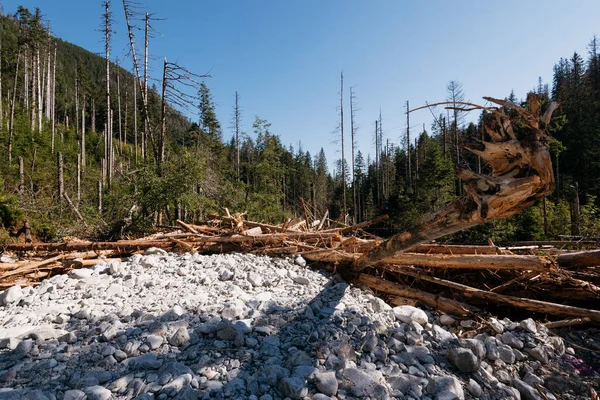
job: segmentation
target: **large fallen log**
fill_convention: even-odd
[[[381,259],[373,265],[384,266],[389,264],[396,265],[413,265],[436,268],[469,269],[512,270],[522,270],[544,272],[550,271],[552,267],[552,262],[547,259],[535,256],[511,255],[485,255],[463,254],[456,255],[438,254],[401,253]],[[310,251],[302,253],[303,257],[311,261],[327,262],[332,263],[351,263],[360,258],[361,254],[349,253],[335,250],[326,249],[322,250]]]
[[[482,158],[491,168],[490,175],[478,174],[468,169],[460,169],[458,176],[463,182],[464,194],[449,204],[440,211],[417,223],[413,229],[394,236],[356,260],[353,265],[353,270],[358,271],[375,264],[381,260],[437,238],[493,220],[511,216],[519,212],[554,190],[554,178],[550,154],[546,144],[548,137],[544,132],[557,105],[553,102],[540,118],[541,105],[537,95],[530,93],[527,99],[527,109],[506,101],[487,97],[485,99],[500,106],[499,108],[488,108],[466,103],[459,103],[477,109],[483,109],[489,113],[484,116],[483,128],[489,139],[467,144],[462,147]],[[519,117],[513,117],[506,113],[505,109],[511,109]],[[456,103],[437,103],[441,104],[451,104],[456,108]]]
[[[387,266],[384,268],[394,272],[447,287],[459,292],[466,298],[483,300],[498,304],[504,304],[531,311],[553,315],[572,317],[587,317],[596,322],[600,322],[600,311],[531,299],[500,294],[475,288],[465,285],[450,281],[407,269],[394,266]]]
[[[357,278],[352,280],[352,283],[365,285],[375,290],[407,298],[414,299],[431,308],[439,310],[445,313],[457,316],[468,316],[481,311],[477,308],[455,300],[429,293],[424,291],[388,281],[368,274],[358,274]]]
[[[587,251],[571,253],[562,254],[557,257],[557,262],[561,268],[569,269],[574,268],[589,267],[600,266],[600,250],[593,251]]]

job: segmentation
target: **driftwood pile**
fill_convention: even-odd
[[[28,254],[30,260],[10,263],[0,263],[0,289],[16,285],[34,285],[54,274],[63,273],[71,269],[92,266],[100,262],[120,261],[123,256],[152,247],[157,247],[169,250],[205,253],[218,253],[234,251],[275,256],[300,255],[314,266],[337,271],[351,282],[369,287],[393,304],[422,304],[452,315],[473,318],[478,317],[484,309],[500,316],[508,310],[520,309],[540,313],[539,318],[558,316],[578,319],[569,322],[600,322],[600,250],[579,252],[561,252],[558,256],[540,255],[529,246],[524,249],[528,254],[516,254],[508,248],[502,248],[491,244],[487,246],[432,244],[421,244],[406,252],[383,258],[358,272],[352,265],[364,255],[379,247],[385,240],[363,232],[364,228],[387,219],[385,215],[360,224],[348,226],[336,221],[313,221],[303,219],[276,225],[263,224],[246,220],[240,215],[232,216],[228,213],[201,225],[192,225],[178,220],[179,230],[158,233],[141,239],[112,242],[92,242],[72,240],[61,243],[32,243],[8,245],[4,250],[22,255]],[[500,311],[496,306],[511,306]]]

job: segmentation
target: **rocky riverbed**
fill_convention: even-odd
[[[167,253],[157,248],[120,263],[100,264],[91,269],[74,270],[68,275],[56,275],[34,288],[11,288],[0,294],[0,399],[43,399],[94,400],[141,398],[176,399],[221,398],[244,399],[410,399],[581,399],[590,397],[590,385],[598,382],[598,372],[578,357],[578,352],[533,320],[461,320],[405,305],[393,308],[364,289],[350,286],[335,275],[309,269],[302,257],[283,259],[235,254],[209,256]]]

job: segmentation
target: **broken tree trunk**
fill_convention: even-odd
[[[566,269],[586,267],[600,266],[600,250],[593,251],[588,251],[562,254],[557,257],[557,261],[560,267]]]
[[[491,171],[489,175],[479,174],[462,168],[458,174],[464,183],[464,194],[449,204],[439,212],[421,221],[411,230],[394,236],[364,255],[353,263],[353,270],[358,271],[377,263],[382,259],[443,236],[493,220],[509,217],[528,207],[536,201],[554,190],[554,177],[549,150],[546,144],[548,137],[544,131],[557,104],[552,103],[544,115],[540,117],[540,104],[538,96],[530,92],[526,109],[505,101],[487,97],[485,99],[502,107],[496,108],[486,108],[468,103],[460,103],[476,109],[483,109],[489,112],[483,120],[484,129],[490,140],[466,144],[465,148],[483,159],[489,164]],[[517,113],[516,118],[506,114],[505,109],[511,109]]]

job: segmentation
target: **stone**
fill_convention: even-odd
[[[315,383],[318,390],[322,393],[328,396],[333,396],[337,394],[338,388],[338,382],[335,375],[335,372],[322,372],[324,373],[319,373],[315,375]]]
[[[295,276],[293,279],[294,282],[301,285],[308,285],[310,284],[310,280],[308,278],[301,276]]]
[[[453,339],[455,339],[456,336],[439,326],[434,324],[432,328],[432,330],[433,336],[438,343],[443,344]]]
[[[460,347],[456,347],[449,350],[448,357],[450,361],[459,371],[464,372],[474,372],[479,369],[480,361],[476,355],[469,349]]]
[[[414,321],[422,325],[424,325],[428,322],[428,318],[425,312],[418,308],[411,306],[405,305],[403,306],[394,307],[392,310],[396,318],[401,321],[405,323],[409,323]]]
[[[514,363],[516,358],[512,348],[506,345],[499,345],[498,348],[499,358],[503,361],[508,364],[512,364]]]
[[[532,334],[537,334],[537,327],[535,321],[531,318],[527,318],[529,319],[522,320],[520,323],[520,327],[526,331]]]
[[[167,394],[170,398],[183,389],[183,387],[188,386],[191,382],[192,378],[192,374],[184,374],[179,376],[174,379],[169,383],[163,386],[162,391],[163,393]]]
[[[235,327],[231,322],[226,320],[223,320],[216,325],[216,333],[218,338],[222,340],[231,341],[235,340],[237,335],[237,331]]]
[[[61,336],[58,338],[59,342],[64,342],[68,344],[73,344],[77,342],[77,337],[74,332],[70,332],[66,334]]]
[[[525,382],[521,380],[517,379],[512,379],[512,385],[521,395],[521,400],[542,400],[542,398],[537,390]]]
[[[503,333],[504,329],[504,325],[499,321],[495,318],[490,318],[489,317],[488,322],[490,326],[495,332],[495,333],[499,334]]]
[[[167,251],[164,250],[159,248],[153,247],[149,247],[151,248],[146,249],[144,253],[144,255],[148,256],[149,255],[156,255],[163,256],[168,254]]]
[[[177,347],[181,346],[185,344],[190,341],[190,336],[186,327],[180,327],[169,339],[168,341],[170,345]]]
[[[65,391],[63,398],[63,400],[83,400],[86,395],[84,391],[78,390],[74,389],[76,390],[69,390]]]
[[[20,286],[16,285],[9,288],[2,292],[1,297],[2,304],[7,305],[17,302],[24,296],[23,292]]]
[[[548,362],[548,354],[544,348],[545,347],[539,346],[535,346],[537,347],[526,349],[525,352],[527,353],[533,358],[538,361],[539,361],[543,364],[547,364]]]
[[[483,393],[483,389],[481,387],[478,382],[471,378],[470,378],[468,383],[466,387],[468,392],[474,397],[477,398],[481,397]]]
[[[106,400],[110,399],[112,395],[110,391],[110,390],[98,385],[93,386],[87,387],[83,390],[87,397],[87,400]]]
[[[456,377],[436,376],[429,379],[426,389],[427,393],[434,395],[436,400],[464,400],[465,396],[460,381]]]
[[[294,259],[295,264],[301,267],[305,267],[307,264],[306,260],[301,256],[299,255]]]
[[[524,345],[522,341],[514,334],[511,332],[504,332],[504,333],[500,335],[500,340],[505,344],[517,349],[522,349]]]
[[[445,326],[452,326],[456,324],[456,320],[452,317],[448,315],[444,314],[439,317],[440,324],[441,324]]]
[[[148,346],[150,350],[154,350],[158,348],[164,343],[164,339],[162,336],[156,335],[150,335],[146,337],[146,343]]]
[[[305,384],[304,380],[297,377],[289,377],[281,380],[279,384],[278,388],[282,395],[294,399],[301,399],[308,395],[308,389]]]
[[[111,284],[107,289],[105,293],[107,297],[112,297],[116,296],[118,297],[122,296],[124,291],[124,287],[122,285],[116,284]]]
[[[263,280],[261,276],[255,273],[248,273],[247,278],[248,282],[254,287],[259,287],[263,286]]]
[[[7,349],[12,350],[16,349],[16,348],[21,341],[18,339],[14,337],[10,337],[6,338],[0,339],[0,349]]]
[[[227,269],[222,269],[220,273],[219,272],[219,277],[218,277],[220,281],[229,281],[233,279],[235,275],[231,270]]]

